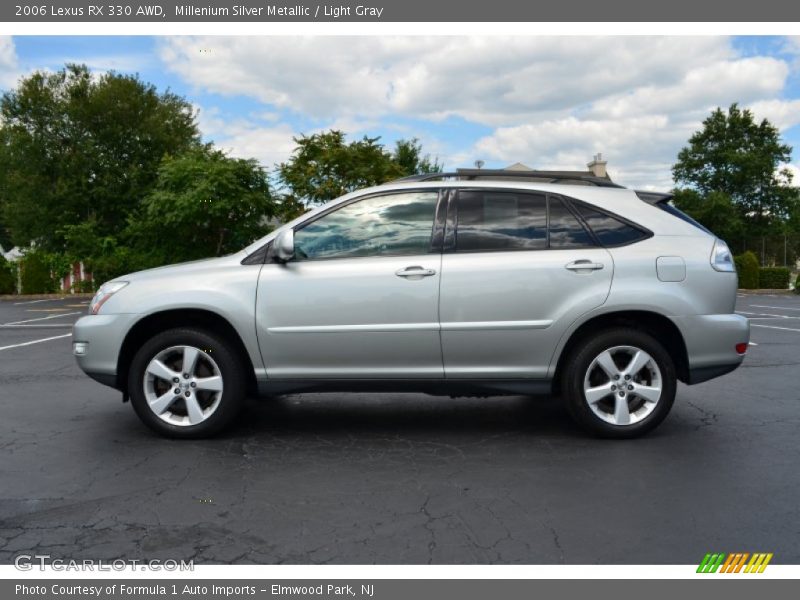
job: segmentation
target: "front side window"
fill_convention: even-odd
[[[390,255],[413,255],[424,254],[430,251],[431,236],[438,196],[436,191],[426,191],[375,196],[348,204],[327,214],[296,230],[294,237],[296,260],[305,260]]]
[[[456,239],[456,248],[460,252],[507,250],[532,250],[547,248],[547,208],[545,195],[532,193],[521,193],[486,191],[461,191],[458,196],[458,223]]]

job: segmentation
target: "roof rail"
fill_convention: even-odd
[[[558,183],[579,182],[602,187],[623,188],[624,186],[614,183],[608,179],[595,176],[565,171],[512,171],[500,169],[495,170],[489,169],[461,169],[455,172],[430,173],[413,175],[396,180],[391,183],[412,182],[423,182],[449,179],[471,181],[482,179],[511,180],[535,179],[545,183]]]

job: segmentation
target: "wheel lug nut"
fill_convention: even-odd
[[[620,391],[619,394],[620,397],[624,397],[625,396],[625,392],[624,391]]]
[[[615,374],[614,376],[614,380],[618,380],[620,378],[619,374]]]
[[[625,375],[625,380],[630,380],[630,375]]]
[[[177,377],[175,377],[172,379],[173,383],[179,383],[179,378]]]
[[[197,385],[196,382],[191,382],[190,386],[193,388],[196,388]]]
[[[633,390],[633,386],[632,385],[628,385],[628,390]]]
[[[183,378],[187,379],[189,378],[189,374],[187,373],[183,373]]]
[[[185,397],[189,397],[191,394],[191,392],[190,391],[186,391],[184,394]]]
[[[180,390],[179,388],[175,388],[174,390],[174,394],[178,395],[179,393],[180,395]]]
[[[618,388],[617,387],[616,385],[611,385],[611,390],[614,391]]]

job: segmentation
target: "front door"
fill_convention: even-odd
[[[259,280],[257,300],[257,328],[260,346],[269,379],[350,378],[441,378],[443,374],[438,317],[439,284],[441,273],[441,252],[432,243],[432,233],[439,195],[437,190],[372,195],[347,203],[295,227],[295,259],[285,264],[273,263],[263,265]]]

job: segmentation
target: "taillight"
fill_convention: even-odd
[[[748,343],[739,343],[735,345],[735,349],[738,354],[743,355],[746,353],[748,347]]]
[[[726,243],[720,239],[716,239],[712,251],[710,259],[711,265],[715,270],[722,272],[735,272],[735,266],[732,254]]]

